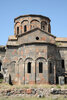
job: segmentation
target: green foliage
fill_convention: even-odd
[[[56,88],[61,89],[61,86],[60,85],[56,85]]]
[[[4,82],[3,81],[3,79],[0,79],[0,83]]]

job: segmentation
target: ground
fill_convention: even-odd
[[[42,98],[34,97],[31,96],[31,97],[15,96],[14,95],[12,96],[0,96],[0,100],[67,100],[67,96],[65,95],[51,95],[53,94],[49,95],[47,98],[46,96]],[[14,85],[12,86],[6,83],[7,84],[4,83],[2,84],[0,84],[0,90],[4,90],[5,92],[5,89],[13,89],[13,88],[17,89],[26,88],[26,89],[33,88],[47,88],[52,89],[50,88],[63,89],[67,89],[67,85],[46,85],[48,84],[44,85]]]
[[[39,98],[35,97],[37,98],[32,97],[30,98],[19,97],[15,97],[9,96],[11,97],[0,97],[0,100],[67,100],[67,98],[64,98],[64,96],[60,96],[56,98],[56,97],[51,96],[46,98],[45,97],[43,98]]]

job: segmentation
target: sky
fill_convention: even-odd
[[[9,35],[14,35],[14,18],[15,18],[21,15],[30,14],[37,14],[49,17],[51,20],[51,33],[57,37],[67,37],[67,0],[0,0],[0,45],[6,45],[6,44],[8,40]]]

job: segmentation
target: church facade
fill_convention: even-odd
[[[55,84],[59,83],[59,76],[64,77],[64,83],[66,83],[67,85],[67,38],[58,38],[55,36],[51,34],[51,26],[50,24],[51,20],[47,17],[40,15],[23,15],[14,19],[14,34],[13,36],[9,36],[6,46],[0,46],[0,77],[3,78],[4,78],[5,82],[8,82],[14,84]]]

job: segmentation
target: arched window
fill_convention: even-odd
[[[61,61],[62,67],[63,69],[64,67],[64,60]]]
[[[49,66],[49,73],[52,73],[52,63],[50,61]]]
[[[41,29],[46,30],[47,23],[44,21],[42,21],[41,24]]]
[[[31,62],[28,62],[27,71],[29,73],[31,73]]]
[[[50,25],[49,23],[48,28],[48,32],[51,32]]]
[[[0,72],[2,68],[2,63],[0,61]]]
[[[39,62],[39,73],[43,73],[43,63],[41,62]]]
[[[19,33],[19,27],[17,27],[17,36]]]
[[[28,31],[27,30],[27,26],[25,24],[24,28],[24,32]]]

